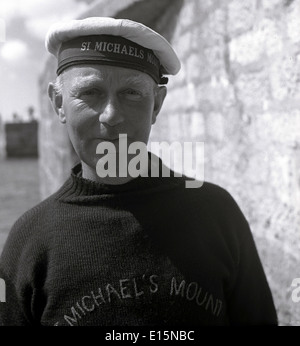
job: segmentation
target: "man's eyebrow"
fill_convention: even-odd
[[[79,85],[79,86],[83,84],[90,84],[104,81],[104,79],[100,77],[91,76],[87,76],[85,77],[78,77],[74,79],[74,84],[72,85]]]
[[[146,85],[149,83],[145,80],[146,79],[142,77],[137,75],[135,75],[131,76],[121,77],[120,79],[123,83],[123,81],[128,83],[137,84]]]
[[[132,76],[121,77],[120,79],[120,82],[130,85],[135,86],[148,93],[149,92],[152,90],[152,86],[150,82],[143,77],[138,75],[134,75]]]
[[[87,87],[92,85],[96,85],[97,83],[101,83],[105,81],[110,78],[114,78],[111,76],[79,76],[74,79],[71,87],[71,91],[75,91],[79,89]],[[120,84],[136,86],[136,87],[140,88],[146,92],[150,92],[152,89],[151,83],[145,78],[143,76],[137,75],[134,75],[130,76],[120,76],[118,79]]]
[[[71,93],[72,92],[76,92],[76,91],[90,86],[103,81],[104,79],[97,77],[97,78],[94,76],[88,76],[84,77],[78,77],[74,79],[70,88]]]

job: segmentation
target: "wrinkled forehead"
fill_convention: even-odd
[[[126,68],[114,66],[96,65],[78,65],[67,68],[64,72],[62,76],[64,84],[72,85],[83,84],[87,84],[95,82],[103,82],[111,84],[133,83],[154,86],[155,84],[154,80],[147,74],[143,72],[137,70]]]

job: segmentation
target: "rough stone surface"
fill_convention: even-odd
[[[174,30],[168,31],[175,49],[182,61],[182,70],[177,77],[170,79],[168,97],[151,135],[151,141],[205,142],[205,178],[226,188],[237,201],[249,222],[272,290],[281,325],[300,325],[300,303],[293,303],[291,296],[293,279],[300,276],[300,242],[299,238],[300,222],[300,123],[299,102],[300,72],[299,24],[300,2],[284,0],[230,0],[226,1],[210,0],[185,0],[179,15],[174,13],[177,24]],[[45,98],[45,82],[48,77],[53,77],[53,67],[48,61],[41,83],[44,125],[41,135],[43,141],[41,151],[42,192],[45,197],[58,186],[69,168],[71,154],[64,132],[54,124],[54,115]],[[127,8],[134,11],[134,4],[140,4],[144,1],[100,1],[104,15],[113,15]],[[156,13],[157,18],[154,24],[167,32],[170,14]]]

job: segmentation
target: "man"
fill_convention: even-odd
[[[22,216],[13,227],[1,256],[0,275],[6,282],[7,302],[0,305],[0,320],[2,325],[94,325],[98,326],[231,325],[277,325],[277,317],[269,287],[247,222],[233,199],[224,189],[206,182],[199,188],[186,189],[187,177],[161,176],[162,162],[158,163],[160,170],[158,178],[145,173],[136,178],[128,174],[114,174],[118,169],[102,174],[106,163],[98,164],[106,157],[99,147],[103,144],[116,150],[107,155],[118,161],[134,157],[127,149],[134,143],[147,143],[151,127],[160,111],[167,92],[165,75],[177,74],[181,66],[175,52],[166,40],[154,31],[136,22],[106,18],[89,18],[55,25],[47,34],[46,47],[58,60],[58,81],[49,84],[49,96],[60,121],[67,126],[68,134],[81,163],[74,168],[70,177],[56,193]],[[146,153],[150,168],[156,161],[151,154]],[[121,140],[126,134],[126,144]]]

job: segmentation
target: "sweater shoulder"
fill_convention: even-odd
[[[228,229],[226,228],[234,229],[249,228],[248,223],[240,207],[230,192],[225,188],[211,182],[205,181],[197,185],[200,187],[192,188],[186,188],[186,182],[193,179],[184,176],[177,179],[178,185],[181,186],[180,199],[180,205],[185,205],[186,212],[191,213],[199,213],[199,215],[212,223],[217,224],[223,229]]]
[[[183,188],[183,193],[192,198],[199,201],[204,201],[218,205],[220,204],[221,206],[225,203],[228,203],[235,207],[239,207],[238,206],[234,198],[229,191],[217,184],[207,181],[203,181],[203,182],[195,180],[189,177],[183,176],[184,177],[174,178],[177,180],[177,184]]]
[[[226,209],[226,207],[232,210],[235,210],[241,213],[241,210],[235,199],[231,193],[225,188],[213,183],[209,182],[205,182],[203,185],[202,193],[204,198],[211,203],[217,208]]]
[[[20,229],[24,230],[25,228],[26,230],[29,225],[31,230],[33,227],[34,223],[38,221],[46,218],[51,212],[51,210],[53,206],[53,204],[57,203],[57,198],[58,192],[55,192],[55,193],[46,198],[40,202],[36,205],[29,209],[20,216],[15,222],[12,227],[11,232],[14,232]]]
[[[51,217],[52,211],[54,204],[59,203],[59,199],[62,193],[67,189],[70,184],[70,179],[68,179],[59,189],[33,207],[28,210],[19,217],[14,224],[11,230],[11,232],[20,228],[21,227],[22,229],[28,225],[32,226],[36,221],[43,220],[48,217]]]
[[[14,267],[33,254],[34,254],[38,257],[43,253],[47,251],[47,244],[49,244],[51,236],[52,236],[46,225],[50,225],[53,217],[53,210],[58,202],[57,197],[58,192],[56,192],[39,203],[35,206],[31,208],[18,218],[13,225],[8,235],[1,254],[0,263],[2,270],[5,266],[10,271]]]

